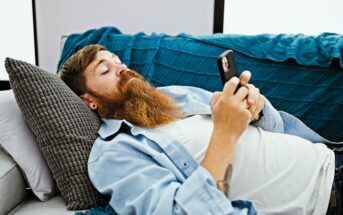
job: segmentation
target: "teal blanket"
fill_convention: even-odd
[[[272,35],[266,34],[251,36],[218,34],[207,36],[195,36],[184,34],[173,36],[162,34],[147,35],[143,33],[133,35],[123,34],[115,27],[104,27],[103,28],[90,30],[84,33],[70,35],[65,44],[58,66],[59,69],[64,61],[79,49],[90,44],[102,44],[111,51],[117,54],[127,66],[139,72],[149,81],[156,86],[175,85],[190,85],[206,89],[210,91],[217,91],[223,89],[216,63],[217,56],[226,49],[233,49],[235,53],[235,58],[239,72],[250,70],[253,74],[251,82],[258,87],[277,109],[286,111],[298,117],[307,125],[326,138],[333,141],[343,141],[343,35],[325,33],[317,36],[293,35]],[[115,214],[110,208],[103,208],[99,206],[91,209],[87,214]]]
[[[317,36],[308,36],[300,34],[293,35],[281,34],[277,35],[265,34],[251,36],[239,35],[232,35],[218,34],[207,36],[194,36],[185,34],[181,34],[173,38],[183,38],[186,40],[190,38],[198,41],[201,43],[207,43],[211,45],[226,48],[230,48],[254,58],[261,59],[269,59],[278,62],[283,62],[289,59],[293,59],[301,65],[318,66],[326,67],[331,65],[334,60],[338,60],[340,65],[343,69],[343,36],[332,33],[324,33]],[[58,67],[73,53],[81,47],[88,44],[97,43],[108,45],[117,51],[118,48],[113,47],[114,44],[110,44],[112,40],[118,40],[115,45],[121,44],[120,47],[130,45],[130,48],[139,41],[138,39],[142,37],[148,37],[149,42],[156,42],[157,47],[160,41],[170,36],[162,34],[148,36],[143,33],[139,33],[135,35],[123,35],[117,28],[111,27],[102,27],[104,28],[90,30],[83,34],[74,34],[69,37],[59,62]],[[152,47],[147,44],[140,47]]]

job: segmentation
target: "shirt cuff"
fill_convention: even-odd
[[[266,131],[275,132],[284,132],[284,125],[283,120],[280,114],[272,105],[266,98],[265,100],[265,105],[263,109],[263,116],[257,121],[253,123],[254,126],[259,127]]]

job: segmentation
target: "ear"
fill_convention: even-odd
[[[95,101],[94,97],[92,96],[88,93],[85,93],[80,96],[83,101],[87,106],[89,108],[92,110],[96,110],[97,108],[97,103]]]

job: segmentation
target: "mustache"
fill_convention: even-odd
[[[127,81],[131,78],[141,79],[139,80],[145,81],[143,76],[141,75],[137,72],[133,70],[130,70],[130,69],[126,71],[121,75],[120,79],[119,84],[120,89],[122,90]]]

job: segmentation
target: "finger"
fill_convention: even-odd
[[[255,111],[254,111],[253,115],[255,119],[258,119],[261,111],[263,110],[264,106],[264,96],[260,94],[259,100],[258,100]]]
[[[258,106],[258,103],[260,94],[258,88],[257,88],[253,85],[252,84],[248,84],[247,86],[249,91],[247,99],[249,106],[249,110],[252,114],[254,116]]]
[[[239,83],[239,79],[236,77],[232,77],[229,81],[225,83],[223,90],[223,94],[228,95],[233,95]]]
[[[249,107],[250,108],[248,108],[250,112],[251,112],[253,116],[256,115],[257,106],[255,105],[249,105],[248,103]]]
[[[252,120],[257,119],[259,115],[259,113],[260,112],[256,111],[258,109],[254,109],[256,110],[253,112],[252,113]]]
[[[240,81],[241,85],[246,86],[249,81],[250,81],[251,77],[251,72],[246,70],[247,71],[242,72],[242,75],[241,73],[239,80],[240,78]]]
[[[246,98],[247,98],[249,92],[248,88],[244,87],[240,87],[236,93],[235,96],[237,96],[237,97],[240,101],[247,100]],[[248,105],[248,101],[246,101],[247,103]]]
[[[249,115],[249,119],[252,120],[253,119],[253,115],[251,113],[247,108],[246,111]]]
[[[247,99],[245,99],[241,102],[243,103],[243,107],[248,110],[249,110],[249,103],[248,105]],[[249,112],[250,112],[251,111],[249,111]]]
[[[258,107],[257,114],[258,116],[263,109],[265,105],[265,97],[264,96],[260,94],[260,99],[258,103],[259,104]]]
[[[249,106],[254,105],[256,105],[256,101],[253,99],[249,98],[247,99],[248,101]]]
[[[247,85],[249,92],[248,99],[248,103],[251,105],[256,105],[258,103],[260,95],[260,93],[259,89],[255,87],[255,86],[251,84],[247,84]]]
[[[249,110],[249,106],[247,100],[248,99],[244,99],[244,100],[240,102],[240,107],[249,115],[249,119],[252,119],[252,115],[250,111]]]
[[[249,111],[253,114],[251,115],[255,115],[257,110],[257,106],[258,108],[257,104],[257,103],[253,105],[249,104],[248,103],[249,107]]]

